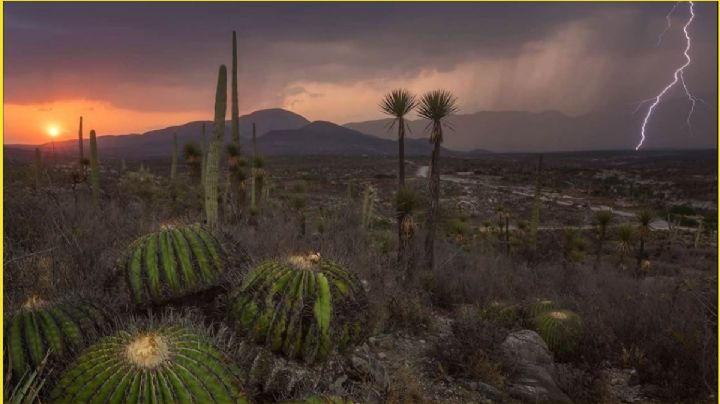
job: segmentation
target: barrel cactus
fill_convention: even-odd
[[[577,345],[579,341],[579,335],[582,329],[582,323],[580,317],[574,312],[567,310],[551,310],[540,313],[536,316],[534,321],[535,329],[545,341],[551,351],[557,354],[562,354],[573,350]]]
[[[27,373],[31,372],[41,364],[48,353],[52,359],[61,359],[90,341],[109,320],[105,312],[98,306],[88,301],[78,300],[68,300],[56,302],[49,302],[33,295],[18,311],[5,317],[4,331],[7,355],[12,368],[13,378],[17,380]]]
[[[258,343],[263,343],[275,352],[281,352],[290,358],[301,359],[308,363],[324,359],[334,347],[342,349],[360,339],[364,329],[366,297],[362,286],[355,276],[336,263],[322,258],[318,254],[292,256],[279,260],[271,260],[262,263],[252,270],[240,288],[231,299],[230,316],[240,331],[245,333]]]
[[[131,332],[122,331],[113,336],[107,337],[90,347],[61,374],[50,395],[51,401],[58,403],[146,403],[247,403],[246,399],[240,388],[239,372],[210,340],[202,335],[182,326],[159,326]]]
[[[124,271],[126,285],[137,303],[159,302],[205,289],[218,281],[225,268],[225,254],[220,244],[205,228],[198,224],[164,229],[144,236],[131,244],[122,263]]]
[[[480,312],[480,316],[484,320],[502,327],[511,328],[518,320],[518,312],[517,307],[513,305],[509,305],[499,301],[492,301],[490,304],[482,308]]]
[[[534,319],[536,317],[540,314],[557,309],[557,307],[554,301],[547,299],[541,299],[543,300],[538,300],[531,304],[527,308],[527,314],[528,318]]]

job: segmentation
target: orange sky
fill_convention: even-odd
[[[83,116],[84,122],[84,134],[87,138],[90,129],[95,129],[98,135],[141,133],[146,131],[203,119],[211,119],[206,111],[174,112],[148,112],[118,108],[105,101],[77,99],[79,100],[61,100],[47,103],[35,104],[16,104],[8,103],[4,105],[4,144],[20,143],[33,144],[45,143],[52,140],[49,134],[49,127],[56,127],[60,130],[57,139],[77,138],[79,116]]]

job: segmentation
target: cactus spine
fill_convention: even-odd
[[[207,224],[212,228],[216,227],[218,223],[218,191],[219,169],[219,162],[221,146],[223,142],[225,127],[225,119],[227,103],[227,74],[225,65],[221,65],[219,69],[215,103],[215,117],[213,138],[209,147],[205,177],[205,187],[204,191],[205,208]]]
[[[85,174],[84,156],[83,133],[83,118],[84,117],[80,116],[79,121],[78,144],[79,142],[79,161],[80,169],[81,173]]]
[[[209,339],[187,328],[176,326],[163,326],[129,332],[123,331],[102,340],[88,349],[62,373],[50,395],[50,402],[63,403],[86,403],[90,402],[111,403],[238,403],[248,403],[240,388],[240,371]]]
[[[530,246],[533,251],[537,249],[537,235],[540,219],[540,209],[541,187],[541,177],[542,169],[543,155],[538,156],[538,164],[535,183],[535,191],[533,200],[530,224]]]
[[[178,149],[178,143],[177,134],[175,131],[173,134],[173,149],[171,167],[171,171],[170,178],[172,182],[174,182],[176,178],[177,171]]]
[[[90,159],[91,179],[91,186],[92,190],[93,198],[96,204],[99,204],[100,200],[100,178],[98,162],[97,142],[96,138],[96,134],[95,130],[90,130],[90,149],[91,155]]]

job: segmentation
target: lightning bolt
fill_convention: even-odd
[[[643,144],[646,138],[646,126],[656,107],[661,101],[664,95],[679,82],[680,82],[686,95],[692,104],[688,115],[686,119],[686,124],[690,127],[690,119],[694,111],[696,101],[700,100],[691,94],[684,80],[684,70],[692,61],[689,54],[691,46],[691,38],[688,32],[688,28],[691,24],[695,17],[694,10],[694,2],[690,1],[689,6],[690,16],[683,27],[683,31],[686,39],[686,46],[683,53],[685,57],[685,62],[674,71],[673,80],[663,88],[664,89],[653,98],[648,99],[647,101],[653,100],[644,118],[641,128],[641,139],[634,150],[639,150]],[[668,24],[659,38],[658,45],[661,40],[663,34],[670,28],[670,17],[677,5],[677,3],[666,17]]]

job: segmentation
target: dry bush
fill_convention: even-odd
[[[416,403],[420,404],[426,402],[422,393],[421,387],[418,380],[418,375],[416,371],[408,366],[402,366],[393,374],[385,401],[389,403]]]

